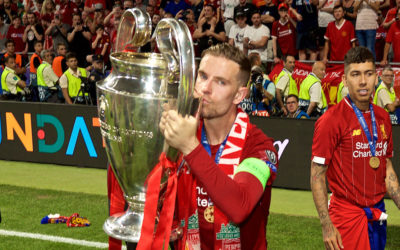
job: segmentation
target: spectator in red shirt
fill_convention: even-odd
[[[62,16],[61,20],[70,26],[72,26],[72,23],[73,13],[78,13],[78,8],[76,4],[72,1],[66,0],[60,0],[59,7],[59,11]]]
[[[330,54],[330,61],[343,61],[345,55],[350,48],[355,47],[355,33],[353,24],[349,21],[344,18],[344,10],[342,5],[338,5],[333,8],[333,13],[335,21],[328,24],[326,32],[324,37],[325,39],[324,57],[323,61],[326,63],[328,60],[328,54]]]
[[[388,55],[390,47],[391,44],[393,49],[394,55],[393,62],[400,62],[400,20],[399,22],[400,14],[400,9],[397,9],[397,15],[396,17],[397,21],[391,25],[387,35],[386,40],[383,57],[381,64],[383,66],[387,64],[388,64]]]
[[[21,26],[21,19],[19,16],[15,16],[13,21],[13,25],[10,26],[8,31],[7,34],[7,39],[12,39],[15,43],[15,52],[22,52],[26,53],[26,45],[23,40],[23,36],[25,28],[26,27]]]
[[[273,47],[274,62],[279,63],[282,56],[290,55],[295,56],[297,55],[295,40],[296,42],[296,23],[288,14],[288,5],[284,3],[281,3],[278,8],[278,14],[279,12],[280,19],[274,22],[272,26],[271,37],[272,37]]]
[[[104,26],[99,24],[96,28],[96,36],[92,36],[92,49],[95,55],[100,55],[104,58],[104,62],[107,63],[110,49],[110,40],[109,36],[104,30]]]
[[[387,13],[385,18],[383,22],[383,26],[385,29],[389,29],[391,25],[392,24],[396,21],[395,19],[397,12],[397,11],[400,6],[400,0],[396,0],[396,7],[390,9]]]
[[[105,10],[106,8],[106,4],[105,0],[86,0],[84,10],[89,12],[90,13],[94,13],[96,9],[101,9]]]
[[[111,33],[112,28],[113,30],[114,23],[116,19],[120,19],[123,13],[121,5],[114,5],[112,10],[104,19],[104,25],[107,32]]]
[[[383,27],[383,19],[382,14],[378,13],[378,22],[379,26],[376,32],[375,53],[376,51],[376,61],[382,61],[383,57],[385,42],[388,30]]]
[[[43,5],[40,14],[40,18],[42,19],[44,18],[48,20],[53,20],[55,12],[56,12],[55,5],[53,1],[51,0],[45,0],[43,3]]]

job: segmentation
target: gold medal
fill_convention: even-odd
[[[212,223],[214,222],[214,206],[208,206],[204,211],[204,217],[207,222]]]
[[[380,161],[378,157],[374,156],[370,158],[369,163],[370,167],[375,169],[379,167],[380,163]]]

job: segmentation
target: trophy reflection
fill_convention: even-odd
[[[168,149],[158,126],[163,110],[166,105],[184,115],[189,114],[191,107],[195,69],[193,47],[191,37],[187,27],[183,22],[172,19],[162,19],[155,29],[157,45],[162,54],[150,53],[126,52],[134,47],[139,47],[148,42],[151,32],[151,23],[149,15],[136,8],[124,11],[118,31],[116,46],[116,52],[110,55],[111,62],[113,67],[112,73],[105,79],[97,84],[98,108],[102,135],[105,143],[106,152],[113,171],[124,193],[124,198],[130,206],[125,213],[111,216],[105,222],[103,228],[108,235],[114,238],[130,242],[139,242],[147,187],[145,182],[148,175],[157,164],[161,153],[166,152],[170,159],[176,160],[177,152],[173,149]]]

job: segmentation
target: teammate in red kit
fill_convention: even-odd
[[[183,236],[177,240],[178,249],[267,249],[266,230],[271,193],[271,185],[276,173],[278,161],[278,156],[273,146],[274,141],[249,122],[249,117],[237,106],[247,94],[246,82],[248,82],[251,68],[249,60],[239,49],[224,43],[209,48],[204,52],[199,68],[195,91],[202,98],[200,114],[200,121],[194,117],[182,117],[175,111],[165,111],[160,122],[160,127],[169,145],[180,150],[184,156],[185,163],[179,172],[178,181],[178,197],[177,216],[179,225],[183,225]]]
[[[383,199],[387,191],[396,204],[400,209],[400,190],[398,180],[391,161],[393,155],[392,134],[392,129],[389,116],[385,110],[371,103],[371,95],[374,89],[374,84],[377,76],[372,53],[366,47],[357,47],[349,50],[345,57],[345,71],[343,78],[344,85],[348,87],[349,95],[338,104],[328,111],[316,122],[315,127],[312,150],[311,177],[311,189],[322,227],[323,237],[326,249],[384,249],[386,241],[386,220],[385,207]],[[329,187],[332,192],[328,210],[326,179],[328,179]]]

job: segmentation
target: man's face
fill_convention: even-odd
[[[6,62],[5,64],[6,66],[14,70],[16,69],[16,63],[14,58],[11,59],[9,59],[7,64]]]
[[[335,20],[337,21],[341,20],[344,16],[344,13],[343,8],[337,8],[334,10],[334,14],[333,12]]]
[[[43,47],[42,43],[36,43],[34,47],[35,51],[35,52],[39,54],[43,49]]]
[[[246,16],[238,16],[240,17],[236,17],[236,21],[238,26],[241,28],[243,28],[245,26],[246,22]]]
[[[4,0],[3,3],[3,5],[5,9],[9,9],[11,7],[11,3],[10,0]]]
[[[298,103],[296,99],[297,98],[292,97],[288,97],[290,98],[287,98],[286,102],[286,106],[289,113],[295,113],[298,108]]]
[[[154,25],[155,23],[155,25],[158,24],[158,23],[161,19],[159,15],[155,14],[157,15],[153,15],[152,21]]]
[[[313,72],[321,81],[325,76],[325,71],[326,67],[325,64],[321,63],[319,63],[314,67]]]
[[[204,13],[206,18],[212,18],[214,16],[214,12],[212,7],[208,6],[205,6],[204,9]]]
[[[103,62],[101,61],[94,61],[93,64],[94,69],[97,70],[101,70],[99,71],[103,70]]]
[[[30,25],[34,25],[36,21],[35,15],[33,14],[29,14],[27,15],[28,21],[28,22]]]
[[[278,11],[280,18],[285,18],[286,17],[288,12],[285,8],[282,8]]]
[[[7,53],[15,54],[14,53],[15,51],[15,47],[14,43],[9,43],[6,45]]]
[[[396,0],[396,6],[399,7],[400,7],[400,0]]]
[[[128,9],[135,7],[134,6],[132,1],[124,1],[123,5],[125,10]]]
[[[284,66],[285,68],[291,72],[293,72],[295,65],[295,58],[292,56],[287,56],[286,59]]]
[[[373,62],[366,62],[362,63],[353,63],[348,66],[348,71],[342,77],[344,85],[348,87],[350,98],[356,103],[365,102],[369,102],[372,93],[374,89],[376,78],[376,71]]]
[[[248,0],[240,0],[240,4],[243,5],[245,5],[247,1]]]
[[[73,22],[73,26],[75,26],[79,23],[81,22],[81,18],[79,16],[75,15],[74,15],[72,20]]]
[[[45,55],[44,60],[49,63],[52,64],[54,58],[51,52],[47,52]]]
[[[202,97],[202,108],[201,115],[206,119],[220,118],[228,115],[232,112],[236,112],[236,105],[240,103],[244,96],[241,96],[240,92],[247,91],[246,87],[241,87],[238,80],[239,68],[238,64],[228,59],[211,55],[205,55],[200,63],[195,88],[196,94]],[[218,68],[214,66],[218,64]]]
[[[393,81],[394,77],[394,72],[389,70],[384,70],[383,72],[382,70],[382,74],[381,78],[383,82],[387,85],[391,85]]]
[[[15,18],[13,21],[13,25],[17,28],[21,25],[21,19],[19,18]]]
[[[76,58],[71,58],[66,61],[68,62],[66,62],[68,67],[74,70],[76,70],[78,65],[78,62]]]
[[[59,46],[57,51],[58,55],[63,56],[65,56],[67,51],[65,46],[63,45],[61,45]]]
[[[147,12],[150,16],[151,18],[154,14],[154,10],[152,6],[147,6],[146,9]]]
[[[261,18],[259,13],[255,13],[254,15],[253,13],[251,20],[252,22],[254,27],[259,27],[261,23]]]

